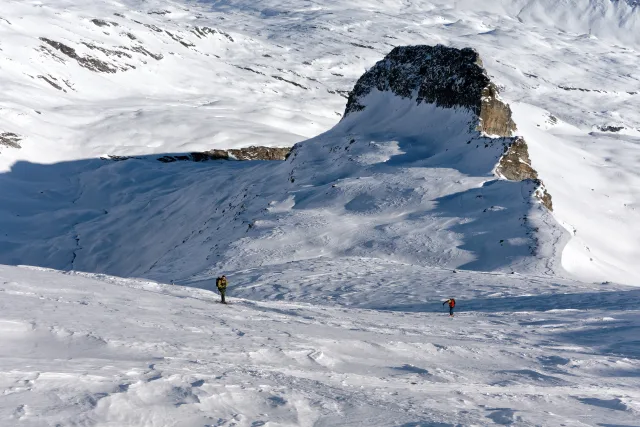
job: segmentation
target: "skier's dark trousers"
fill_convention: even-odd
[[[221,275],[223,276],[217,278],[216,281],[216,285],[219,292],[221,296],[221,301],[219,302],[226,304],[225,297],[226,290],[227,288],[227,283],[228,285],[227,279],[225,275]]]
[[[454,314],[453,315],[455,304],[455,299],[453,298],[451,298],[449,299],[443,303],[443,305],[448,303],[449,305],[450,316],[451,318]]]

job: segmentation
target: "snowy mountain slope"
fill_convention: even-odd
[[[591,84],[603,65],[609,67],[613,55],[618,69],[601,71],[617,80],[624,76],[626,57],[638,58],[636,53],[611,47],[611,43],[581,39],[591,18],[600,19],[615,41],[625,42],[624,35],[638,35],[637,10],[608,0],[579,0],[555,2],[553,8],[544,0],[492,2],[490,7],[472,2],[424,2],[408,5],[403,2],[323,2],[311,7],[298,2],[242,1],[214,2],[125,2],[98,1],[29,3],[10,0],[4,4],[1,23],[3,55],[0,76],[3,86],[2,128],[22,136],[24,154],[5,149],[4,157],[49,161],[91,157],[107,154],[128,155],[234,147],[240,145],[288,145],[327,129],[339,118],[344,101],[335,91],[346,93],[365,68],[399,44],[443,43],[477,47],[487,60],[499,59],[521,71],[516,86],[532,81],[521,73],[532,73],[558,58],[557,49],[565,49],[564,60],[570,55],[587,57],[572,58],[565,69],[574,75],[577,68],[594,69],[590,76],[579,75],[579,81],[588,89],[617,91],[616,84]],[[513,52],[529,45],[537,59],[532,70],[524,57],[514,58]],[[550,83],[570,87],[573,83],[555,65]],[[495,44],[507,44],[500,55],[495,55]],[[528,9],[536,19],[521,18]],[[620,16],[602,12],[616,9]],[[563,32],[548,29],[556,24]],[[497,65],[500,75],[508,71]],[[626,125],[638,127],[637,121]]]
[[[309,425],[402,426],[516,425],[527,426],[637,425],[639,414],[638,290],[603,280],[638,285],[639,119],[637,9],[631,2],[595,0],[402,1],[225,0],[221,1],[9,1],[0,8],[0,263],[55,267],[70,273],[0,266],[0,388],[0,425],[209,426]],[[416,100],[417,89],[402,97],[391,83],[366,92],[355,91],[359,107],[341,116],[356,81],[397,45],[437,44],[476,49],[503,99],[510,103],[516,130],[510,124],[500,138],[488,138],[482,111]],[[310,137],[297,145],[286,162],[158,162],[160,156],[252,145],[288,146]],[[553,199],[553,213],[542,207],[539,182],[499,180],[503,159],[534,169]],[[222,271],[229,275],[231,306],[215,305],[214,278]],[[459,315],[449,320],[441,301],[454,295]],[[525,137],[527,151],[513,151],[517,135]],[[102,155],[135,156],[125,161],[99,160]],[[559,264],[583,282],[565,279]],[[458,82],[445,71],[440,78]]]
[[[563,254],[563,267],[584,280],[637,283],[638,234],[637,189],[637,133],[640,128],[636,41],[638,9],[621,2],[599,0],[554,2],[553,8],[542,0],[493,2],[489,5],[470,2],[329,2],[314,3],[234,0],[222,2],[42,2],[38,4],[6,1],[0,16],[2,107],[0,111],[0,134],[17,135],[21,149],[1,147],[0,161],[5,170],[18,159],[47,163],[109,154],[126,155],[160,154],[254,145],[288,145],[327,129],[340,119],[346,95],[360,75],[396,45],[441,43],[478,49],[491,76],[516,112],[519,131],[529,142],[531,159],[554,200],[554,216],[573,235]],[[82,67],[94,58],[117,72],[96,72]],[[76,50],[77,59],[56,48],[57,42]],[[177,242],[187,239],[188,234],[175,237]],[[45,78],[67,91],[57,90]],[[106,251],[103,260],[115,256]],[[66,79],[76,90],[62,84]],[[569,178],[562,170],[574,171]],[[558,147],[547,147],[550,140]]]
[[[178,4],[173,4],[165,15],[164,9],[152,8],[140,11],[110,2],[53,2],[36,5],[19,1],[9,1],[3,6],[1,76],[3,89],[2,130],[20,135],[23,153],[4,149],[3,160],[21,158],[47,162],[100,156],[105,154],[122,155],[161,153],[252,145],[291,145],[330,126],[337,116],[334,111],[307,108],[298,93],[306,91],[321,92],[333,91],[332,80],[326,83],[314,82],[287,68],[287,62],[299,63],[298,59],[287,60],[289,49],[240,33],[231,34],[217,28],[224,18],[217,16],[203,16]],[[295,124],[304,116],[304,126]]]
[[[2,425],[235,426],[271,425],[275,426],[508,425],[534,426],[635,425],[639,414],[637,320],[638,290],[610,285],[608,290],[583,284],[535,279],[535,295],[531,295],[532,283],[516,276],[467,273],[438,272],[400,264],[384,266],[394,273],[391,281],[383,279],[388,292],[382,296],[379,276],[371,273],[381,265],[360,258],[327,267],[327,263],[296,264],[287,276],[267,277],[268,271],[258,269],[233,278],[233,282],[255,283],[255,274],[290,291],[285,296],[295,293],[297,302],[259,302],[234,298],[228,308],[214,303],[218,296],[203,290],[104,276],[0,266],[2,302],[0,366],[3,396],[0,402],[0,418]],[[328,289],[342,303],[360,306],[380,297],[388,306],[410,294],[426,299],[418,312],[396,312],[310,305],[302,301],[319,294],[308,290],[329,276]],[[437,298],[454,292],[461,295],[458,317],[449,320]],[[279,289],[253,286],[241,291],[254,297],[278,299]],[[339,288],[353,283],[349,293]]]
[[[10,173],[0,176],[3,194],[0,216],[3,226],[0,255],[2,263],[36,265],[165,280],[184,278],[211,270],[211,274],[265,264],[283,264],[296,259],[353,255],[374,256],[426,265],[489,269],[545,272],[553,266],[555,241],[544,233],[563,234],[557,229],[543,224],[552,221],[547,211],[530,198],[534,185],[491,180],[491,165],[485,171],[458,171],[455,164],[435,168],[419,157],[424,152],[418,148],[399,150],[397,140],[380,137],[374,142],[336,134],[312,141],[290,162],[161,163],[151,158],[113,162],[97,160],[47,166],[18,162]],[[465,133],[449,137],[466,147]],[[349,158],[343,158],[344,147],[349,147]]]
[[[360,79],[350,97],[345,118],[333,129],[313,139],[297,144],[285,162],[222,162],[165,165],[152,157],[115,162],[93,161],[62,163],[48,166],[19,162],[1,180],[3,187],[13,189],[0,212],[7,229],[1,238],[0,261],[12,264],[25,263],[57,268],[168,280],[234,270],[320,257],[364,256],[428,266],[541,274],[555,274],[565,234],[550,215],[551,201],[529,163],[525,142],[515,137],[509,109],[498,98],[474,51],[437,47],[398,48]],[[432,101],[420,87],[424,70],[430,73],[433,85],[443,88]],[[458,75],[453,93],[448,88],[447,68]],[[439,58],[430,65],[419,62],[432,55]],[[393,90],[383,90],[387,81],[393,82]],[[489,137],[486,132],[503,134]]]

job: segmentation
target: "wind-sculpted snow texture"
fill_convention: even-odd
[[[613,285],[606,287],[534,277],[439,270],[359,258],[329,261],[315,260],[291,264],[288,269],[253,268],[230,275],[230,306],[217,305],[218,295],[208,290],[114,277],[0,266],[0,336],[2,343],[0,350],[0,423],[4,426],[129,426],[178,427],[333,426],[635,426],[640,415],[639,289]],[[453,295],[458,299],[458,315],[450,320],[440,301]]]
[[[640,130],[640,93],[637,73],[640,14],[637,5],[623,1],[597,0],[499,0],[490,2],[434,0],[419,2],[357,0],[352,2],[324,1],[311,5],[298,0],[156,1],[115,3],[101,0],[29,2],[6,0],[0,12],[0,79],[2,86],[0,135],[12,135],[0,144],[0,167],[6,171],[18,160],[46,163],[109,156],[171,155],[250,146],[289,146],[331,128],[341,117],[347,95],[364,72],[397,46],[422,45],[473,48],[482,58],[487,74],[513,111],[519,134],[526,140],[531,164],[553,198],[553,215],[572,236],[561,255],[563,268],[584,280],[637,283],[640,274],[639,259],[640,187],[637,164]],[[103,63],[115,73],[103,72],[82,66]]]

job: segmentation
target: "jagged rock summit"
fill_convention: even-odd
[[[402,98],[415,99],[417,105],[424,104],[432,104],[439,108],[467,110],[472,113],[472,120],[469,124],[469,131],[479,133],[481,137],[494,139],[500,137],[504,146],[504,152],[494,170],[497,175],[508,180],[520,181],[528,179],[534,180],[538,186],[536,196],[548,209],[552,210],[551,198],[530,161],[526,141],[522,138],[514,135],[517,129],[510,107],[500,99],[497,87],[488,76],[478,52],[470,48],[459,49],[440,45],[433,46],[420,45],[396,47],[382,60],[377,63],[359,79],[349,97],[345,111],[344,118],[367,108],[367,97],[375,90],[382,92],[390,92]]]

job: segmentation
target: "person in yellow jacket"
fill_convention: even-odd
[[[227,286],[228,283],[225,275],[221,275],[223,276],[217,278],[216,281],[216,285],[219,292],[221,296],[221,303],[226,304],[225,297]]]

